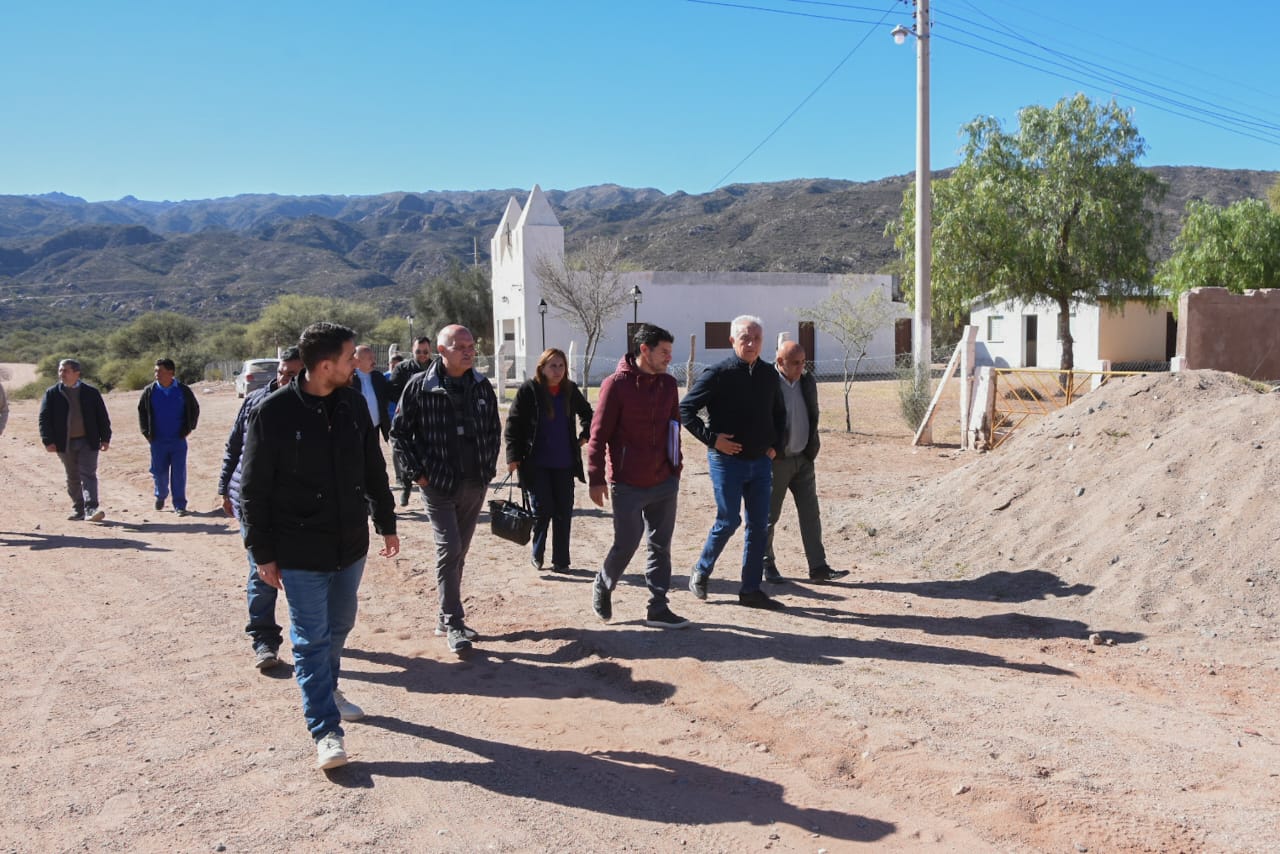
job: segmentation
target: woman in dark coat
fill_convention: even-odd
[[[551,347],[538,360],[534,376],[519,388],[508,415],[504,433],[508,472],[519,470],[520,483],[528,490],[535,518],[531,546],[531,562],[538,572],[543,568],[549,527],[552,534],[552,570],[563,573],[570,567],[570,530],[574,498],[573,478],[585,482],[580,449],[589,439],[592,409],[579,388],[567,378],[567,359],[563,351]],[[575,415],[580,429],[573,428]]]

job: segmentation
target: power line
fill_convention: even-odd
[[[706,0],[690,0],[688,2],[745,8],[811,17],[871,24],[873,26],[864,35],[821,81],[754,147],[719,179],[710,189],[717,189],[775,136],[840,70],[884,21],[901,0],[894,0],[893,6],[885,10],[878,21],[863,21],[779,10]]]

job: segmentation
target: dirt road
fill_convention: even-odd
[[[740,536],[730,544],[704,604],[679,588],[671,604],[696,626],[678,633],[643,627],[645,589],[631,573],[614,596],[614,623],[603,626],[590,611],[591,575],[610,538],[609,518],[579,495],[571,573],[537,575],[521,549],[479,532],[464,582],[469,620],[483,635],[470,660],[458,661],[432,633],[435,605],[430,528],[419,508],[400,510],[403,553],[393,561],[370,559],[344,667],[344,690],[369,716],[347,727],[351,766],[317,773],[290,672],[256,672],[243,634],[245,558],[233,523],[221,516],[214,490],[223,441],[239,403],[229,386],[198,387],[204,415],[191,447],[192,516],[152,511],[145,443],[136,428],[134,392],[107,396],[118,435],[100,465],[105,523],[69,523],[59,464],[36,441],[34,401],[17,401],[0,449],[5,512],[0,538],[4,660],[0,848],[7,851],[587,851],[900,850],[981,851],[1274,850],[1280,812],[1276,647],[1273,632],[1242,645],[1175,622],[1125,616],[1107,603],[1115,567],[1084,584],[1055,562],[1008,562],[994,539],[989,564],[917,564],[922,541],[966,536],[967,522],[952,511],[905,522],[894,515],[957,468],[992,465],[992,460],[945,449],[913,450],[893,411],[893,386],[870,383],[856,387],[857,434],[824,431],[819,473],[831,564],[855,570],[845,584],[782,584],[783,613],[752,611],[734,605]],[[683,583],[714,515],[704,455],[688,437],[675,550],[678,585]],[[802,569],[793,509],[787,509],[778,538],[781,569],[793,576]],[[1123,557],[1134,573],[1159,573],[1136,543]],[[824,387],[825,422],[839,417],[838,385]]]

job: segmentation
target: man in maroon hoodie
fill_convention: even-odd
[[[675,524],[681,462],[679,446],[680,430],[677,381],[666,372],[672,357],[673,335],[659,327],[644,323],[633,337],[638,355],[622,357],[615,372],[602,382],[588,447],[588,478],[591,500],[600,507],[612,491],[614,541],[593,584],[593,610],[606,623],[612,618],[611,595],[647,529],[647,556],[645,577],[650,596],[645,625],[664,628],[685,628],[690,622],[670,611],[667,598],[672,570],[670,546]]]

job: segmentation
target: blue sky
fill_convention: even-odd
[[[915,47],[892,43],[891,26],[911,22],[911,6],[898,0],[728,0],[723,4],[670,0],[409,0],[402,2],[89,2],[42,1],[8,5],[0,61],[0,194],[62,192],[89,198],[196,199],[247,193],[366,194],[403,190],[575,187],[606,183],[703,193],[725,183],[822,177],[869,181],[915,169]],[[1100,0],[933,0],[932,143],[934,168],[955,165],[961,125],[978,115],[995,115],[1012,128],[1020,106],[1051,103],[1077,91],[1130,106],[1148,145],[1147,163],[1280,170],[1280,71],[1271,41],[1280,31],[1280,3],[1255,0],[1229,5],[1178,0],[1152,5]],[[1181,116],[1156,108],[1160,98],[1172,99]]]

